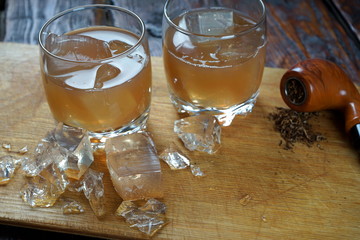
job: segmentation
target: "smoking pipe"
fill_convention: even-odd
[[[310,59],[301,62],[295,65],[284,74],[281,80],[280,87],[281,94],[284,101],[291,109],[301,112],[311,112],[332,109],[339,110],[344,113],[345,125],[345,129],[356,149],[360,151],[360,95],[357,89],[351,80],[343,70],[334,63],[320,59]]]

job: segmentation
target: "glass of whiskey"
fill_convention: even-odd
[[[216,116],[223,126],[228,126],[236,115],[245,115],[252,110],[259,92],[265,63],[266,35],[266,23],[265,6],[262,0],[209,0],[205,1],[201,0],[168,0],[164,6],[163,27],[163,59],[170,97],[172,102],[179,112],[194,114],[205,112]]]
[[[150,108],[152,84],[150,56],[144,23],[136,14],[128,10],[114,6],[97,4],[76,7],[60,13],[47,21],[41,29],[39,35],[41,75],[48,104],[55,120],[69,126],[88,130],[91,137],[102,139],[139,131],[145,128]]]

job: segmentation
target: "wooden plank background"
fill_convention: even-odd
[[[360,19],[359,15],[360,7],[360,0],[294,0],[290,1],[278,0],[265,0],[267,8],[268,40],[266,66],[288,68],[299,61],[309,58],[322,58],[330,60],[344,68],[354,82],[360,84]],[[43,23],[56,13],[71,7],[92,3],[103,3],[119,5],[132,10],[139,14],[144,20],[148,30],[152,56],[161,56],[161,25],[163,0],[45,0],[0,0],[0,41],[36,44],[38,31]],[[88,239],[80,236],[48,233],[41,231],[12,227],[0,226],[0,240],[21,239],[26,239],[30,236],[37,236],[41,239],[49,238],[56,239]]]
[[[294,0],[290,1],[276,0],[264,0],[267,7],[268,39],[266,66],[271,67],[289,68],[298,62],[310,58],[320,58],[327,59],[336,63],[345,69],[353,81],[360,83],[360,39],[359,35],[360,19],[359,15],[360,7],[360,0]],[[161,56],[161,32],[162,10],[165,0],[46,0],[2,0],[3,23],[1,29],[3,41],[36,44],[38,32],[44,22],[58,12],[76,6],[94,3],[112,4],[128,8],[139,14],[146,24],[149,34],[149,42],[152,56]]]

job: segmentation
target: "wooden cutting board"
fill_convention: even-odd
[[[216,154],[210,155],[200,152],[187,152],[188,156],[206,173],[206,177],[200,178],[194,177],[189,170],[172,171],[166,164],[162,163],[165,195],[164,201],[168,207],[166,214],[170,223],[156,235],[153,239],[357,239],[360,235],[360,162],[357,154],[351,147],[343,131],[343,121],[340,115],[332,112],[322,112],[317,120],[313,122],[314,129],[326,136],[327,140],[318,146],[309,147],[297,143],[293,150],[285,150],[278,145],[281,139],[278,133],[273,130],[273,123],[267,119],[267,115],[279,106],[284,106],[279,91],[279,81],[285,70],[266,68],[263,79],[260,96],[253,112],[246,117],[237,117],[230,127],[223,128],[222,137],[222,146]],[[10,143],[15,150],[27,145],[31,153],[39,140],[54,127],[54,122],[48,108],[40,81],[38,47],[11,43],[0,43],[0,144]],[[94,167],[105,173],[104,181],[105,185],[107,214],[104,219],[98,220],[93,214],[86,199],[80,195],[64,194],[83,202],[86,212],[79,215],[62,215],[60,203],[51,208],[32,208],[25,204],[19,196],[19,192],[25,181],[23,176],[19,174],[6,186],[0,186],[0,223],[108,238],[147,238],[143,234],[127,225],[122,218],[113,215],[121,201],[114,191],[102,157],[98,155]],[[153,99],[148,129],[152,134],[159,152],[163,151],[171,141],[181,144],[173,131],[173,122],[179,117],[169,101],[161,58],[152,57],[153,75]],[[0,149],[0,156],[7,154],[5,149]],[[250,199],[246,204],[245,198]]]

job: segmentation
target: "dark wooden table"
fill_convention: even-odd
[[[297,62],[310,58],[320,58],[330,60],[341,66],[355,83],[360,84],[360,0],[265,0],[267,11],[268,41],[266,63],[267,67],[289,68]],[[46,0],[0,0],[0,41],[37,44],[37,33],[44,22],[56,13],[75,6],[93,3],[99,3],[112,4],[125,7],[138,13],[145,22],[148,30],[151,52],[152,56],[161,56],[161,28],[163,0]],[[29,229],[0,225],[0,240],[39,238],[43,239],[88,239],[87,237]]]

